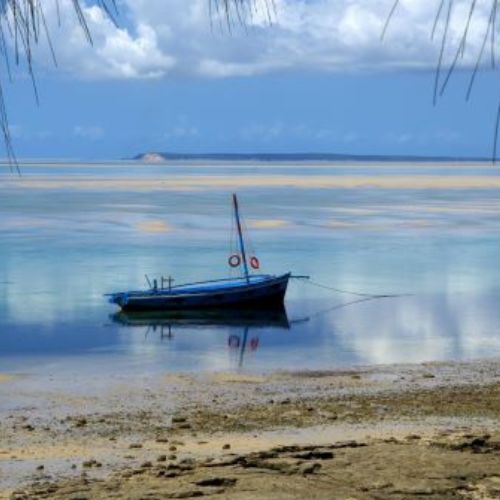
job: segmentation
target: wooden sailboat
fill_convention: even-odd
[[[161,287],[157,286],[156,280],[150,289],[142,291],[130,291],[113,293],[108,295],[110,302],[119,306],[126,311],[161,311],[191,309],[243,308],[248,307],[271,308],[283,305],[284,299],[291,273],[279,275],[257,274],[250,274],[249,265],[254,269],[259,269],[259,262],[256,257],[247,258],[241,223],[237,197],[233,193],[233,206],[238,236],[239,252],[230,256],[228,264],[232,267],[240,267],[243,271],[243,276],[236,278],[222,279],[171,286],[171,279],[168,280],[169,288],[163,288],[163,278]]]

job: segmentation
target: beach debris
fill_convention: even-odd
[[[399,440],[393,436],[390,437],[382,440],[384,443],[393,444],[398,444],[399,442]]]
[[[464,441],[457,443],[453,444],[449,446],[452,450],[461,451],[470,451],[473,453],[485,453],[500,452],[500,442],[490,441],[490,436],[486,434],[487,435],[472,437],[472,436]]]
[[[87,420],[85,417],[81,417],[76,419],[74,424],[76,428],[77,427],[83,427],[87,425]]]
[[[167,470],[174,470],[180,472],[185,472],[194,470],[195,466],[195,464],[187,463],[182,463],[174,464],[176,463],[171,463],[167,465]]]
[[[314,474],[318,472],[321,468],[322,467],[320,463],[314,462],[313,463],[309,463],[301,464],[299,467],[299,472],[303,474],[304,475]]]
[[[96,460],[95,459],[91,459],[83,462],[82,463],[82,467],[87,468],[98,467],[102,467],[102,464]]]
[[[228,443],[227,443],[223,445],[222,448],[223,450],[227,450],[231,449],[231,445]]]
[[[310,460],[314,459],[319,460],[329,460],[334,458],[334,453],[330,451],[314,450],[309,451],[292,455],[295,458],[306,460]]]
[[[409,434],[411,435],[407,435],[405,439],[408,440],[420,440],[421,438],[421,436],[417,434]]]
[[[232,456],[228,458],[216,459],[212,457],[208,458],[205,462],[201,463],[201,467],[221,467],[237,465],[243,463],[246,457],[237,455],[236,456]]]
[[[174,471],[170,470],[172,471],[164,471],[164,472],[163,476],[166,478],[172,478],[179,477],[181,474],[178,472]]]
[[[143,445],[140,443],[132,443],[129,445],[129,449],[139,449],[143,448]]]
[[[211,478],[203,479],[195,482],[196,486],[211,487],[220,487],[224,486],[225,487],[234,486],[238,480],[234,478],[216,477]]]
[[[197,497],[205,496],[205,495],[202,491],[196,490],[188,490],[186,491],[173,493],[169,495],[169,498],[181,499]]]
[[[175,424],[185,423],[188,420],[184,417],[180,416],[176,416],[172,417],[172,423]]]

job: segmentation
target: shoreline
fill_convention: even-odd
[[[500,177],[493,175],[440,175],[436,174],[384,175],[312,175],[282,175],[262,173],[258,175],[241,174],[232,178],[220,175],[191,176],[178,174],[158,176],[153,179],[137,179],[129,177],[112,178],[88,176],[83,179],[68,175],[51,177],[35,175],[28,177],[12,177],[5,180],[4,185],[9,189],[40,190],[38,191],[71,189],[78,190],[93,190],[142,192],[161,191],[186,192],[237,189],[275,188],[284,189],[344,189],[348,190],[357,189],[416,190],[466,190],[470,189],[493,190],[500,188]]]
[[[77,498],[109,498],[110,487],[118,498],[185,498],[214,495],[248,498],[274,496],[282,498],[307,494],[312,498],[330,498],[334,487],[341,497],[372,498],[376,491],[379,497],[411,498],[423,495],[444,499],[459,494],[467,498],[493,498],[500,492],[500,379],[500,365],[497,359],[475,361],[381,366],[336,370],[255,374],[215,372],[200,374],[167,374],[155,379],[111,380],[82,396],[72,391],[71,385],[64,389],[49,377],[41,394],[34,395],[41,384],[30,390],[30,376],[11,380],[0,385],[0,398],[20,398],[18,407],[0,409],[0,498]]]

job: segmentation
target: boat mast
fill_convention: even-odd
[[[247,283],[250,283],[249,277],[249,273],[244,244],[241,225],[240,220],[238,203],[236,194],[233,194],[233,201],[235,216],[237,227],[238,232],[240,249],[244,268],[244,273]]]

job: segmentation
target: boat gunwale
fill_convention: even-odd
[[[239,292],[243,292],[249,289],[261,288],[267,286],[271,283],[278,281],[288,280],[291,276],[291,272],[280,275],[253,275],[267,278],[256,283],[246,283],[243,285],[230,286],[223,289],[208,289],[196,291],[184,292],[177,290],[177,293],[173,293],[169,290],[156,290],[152,289],[145,291],[117,292],[105,295],[113,298],[125,296],[129,299],[138,300],[149,300],[152,298],[159,299],[164,298],[197,297],[205,295],[217,295],[230,293],[234,293],[235,289]],[[226,278],[228,279],[212,280],[181,285],[177,285],[178,288],[185,286],[199,285],[207,283],[212,283],[224,281],[233,281],[235,278]],[[244,277],[237,280],[247,280]]]

